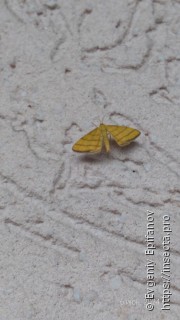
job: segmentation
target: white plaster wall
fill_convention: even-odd
[[[40,0],[34,1],[0,0],[0,199],[1,220],[0,229],[0,320],[56,320],[77,319],[104,320],[179,319],[180,309],[180,261],[179,234],[180,220],[178,208],[179,200],[179,172],[180,70],[180,0],[126,0],[99,0],[95,1],[69,0]],[[74,142],[94,127],[93,123],[105,115],[105,123],[131,126],[141,130],[141,135],[132,146],[122,149],[112,144],[111,154],[86,156],[73,153],[71,149]],[[153,257],[155,264],[155,298],[159,301],[152,312],[145,310],[144,297],[147,290],[146,273],[145,239],[147,220],[147,210],[154,210],[156,251]],[[162,285],[161,273],[163,253],[162,244],[162,215],[169,215],[171,223],[171,311],[161,311]]]

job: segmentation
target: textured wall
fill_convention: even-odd
[[[50,1],[0,0],[0,179],[1,211],[0,240],[1,273],[0,296],[0,320],[48,320],[83,319],[102,320],[179,319],[180,309],[180,283],[179,270],[180,262],[179,233],[180,219],[178,210],[179,192],[179,146],[178,142],[180,114],[180,0],[174,0],[99,0],[95,1],[69,0]],[[80,155],[72,152],[72,144],[91,129],[105,114],[104,122],[135,127],[143,132],[135,143],[124,149],[112,145],[111,153],[91,156]],[[146,266],[147,261],[145,235],[147,231],[147,210],[154,211],[155,254],[151,259],[156,263],[154,273],[156,285],[154,289],[156,301],[154,311],[147,311],[144,302],[144,296],[147,291]],[[171,311],[161,311],[161,301],[163,290],[161,275],[163,264],[162,238],[163,234],[163,215],[169,215],[171,224]]]

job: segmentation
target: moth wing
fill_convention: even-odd
[[[108,125],[106,125],[106,129],[108,132],[113,138],[117,143],[117,144],[121,146],[125,146],[129,144],[140,135],[140,131],[139,131],[136,129],[124,126]]]
[[[102,148],[102,141],[103,139],[101,131],[99,127],[97,127],[97,128],[91,131],[80,139],[73,145],[72,150],[76,152],[88,152],[93,153],[100,152]]]

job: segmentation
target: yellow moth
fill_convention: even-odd
[[[91,131],[80,139],[73,145],[72,150],[76,152],[81,152],[94,153],[101,152],[103,146],[105,146],[106,152],[109,152],[110,148],[109,139],[110,136],[114,139],[119,146],[123,147],[129,144],[130,143],[140,135],[140,131],[136,129],[125,126],[112,125],[108,125],[101,123],[98,127]]]

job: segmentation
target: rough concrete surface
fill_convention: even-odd
[[[0,320],[56,320],[77,319],[104,320],[179,319],[180,309],[180,240],[179,233],[180,219],[178,208],[180,189],[179,151],[180,91],[180,0],[99,0],[95,1],[77,0],[0,0],[0,176],[1,182],[0,193],[1,197],[0,254],[1,265],[0,282]],[[95,126],[105,114],[104,123],[131,126],[140,130],[142,135],[130,146],[122,149],[112,143],[110,154],[84,155],[73,153],[72,144]],[[161,271],[163,267],[163,215],[170,216],[170,289],[171,293],[170,310],[162,310],[163,282]],[[154,262],[154,310],[148,312],[144,298],[147,291],[147,257]],[[147,210],[153,211],[155,247],[154,255],[146,257]]]

